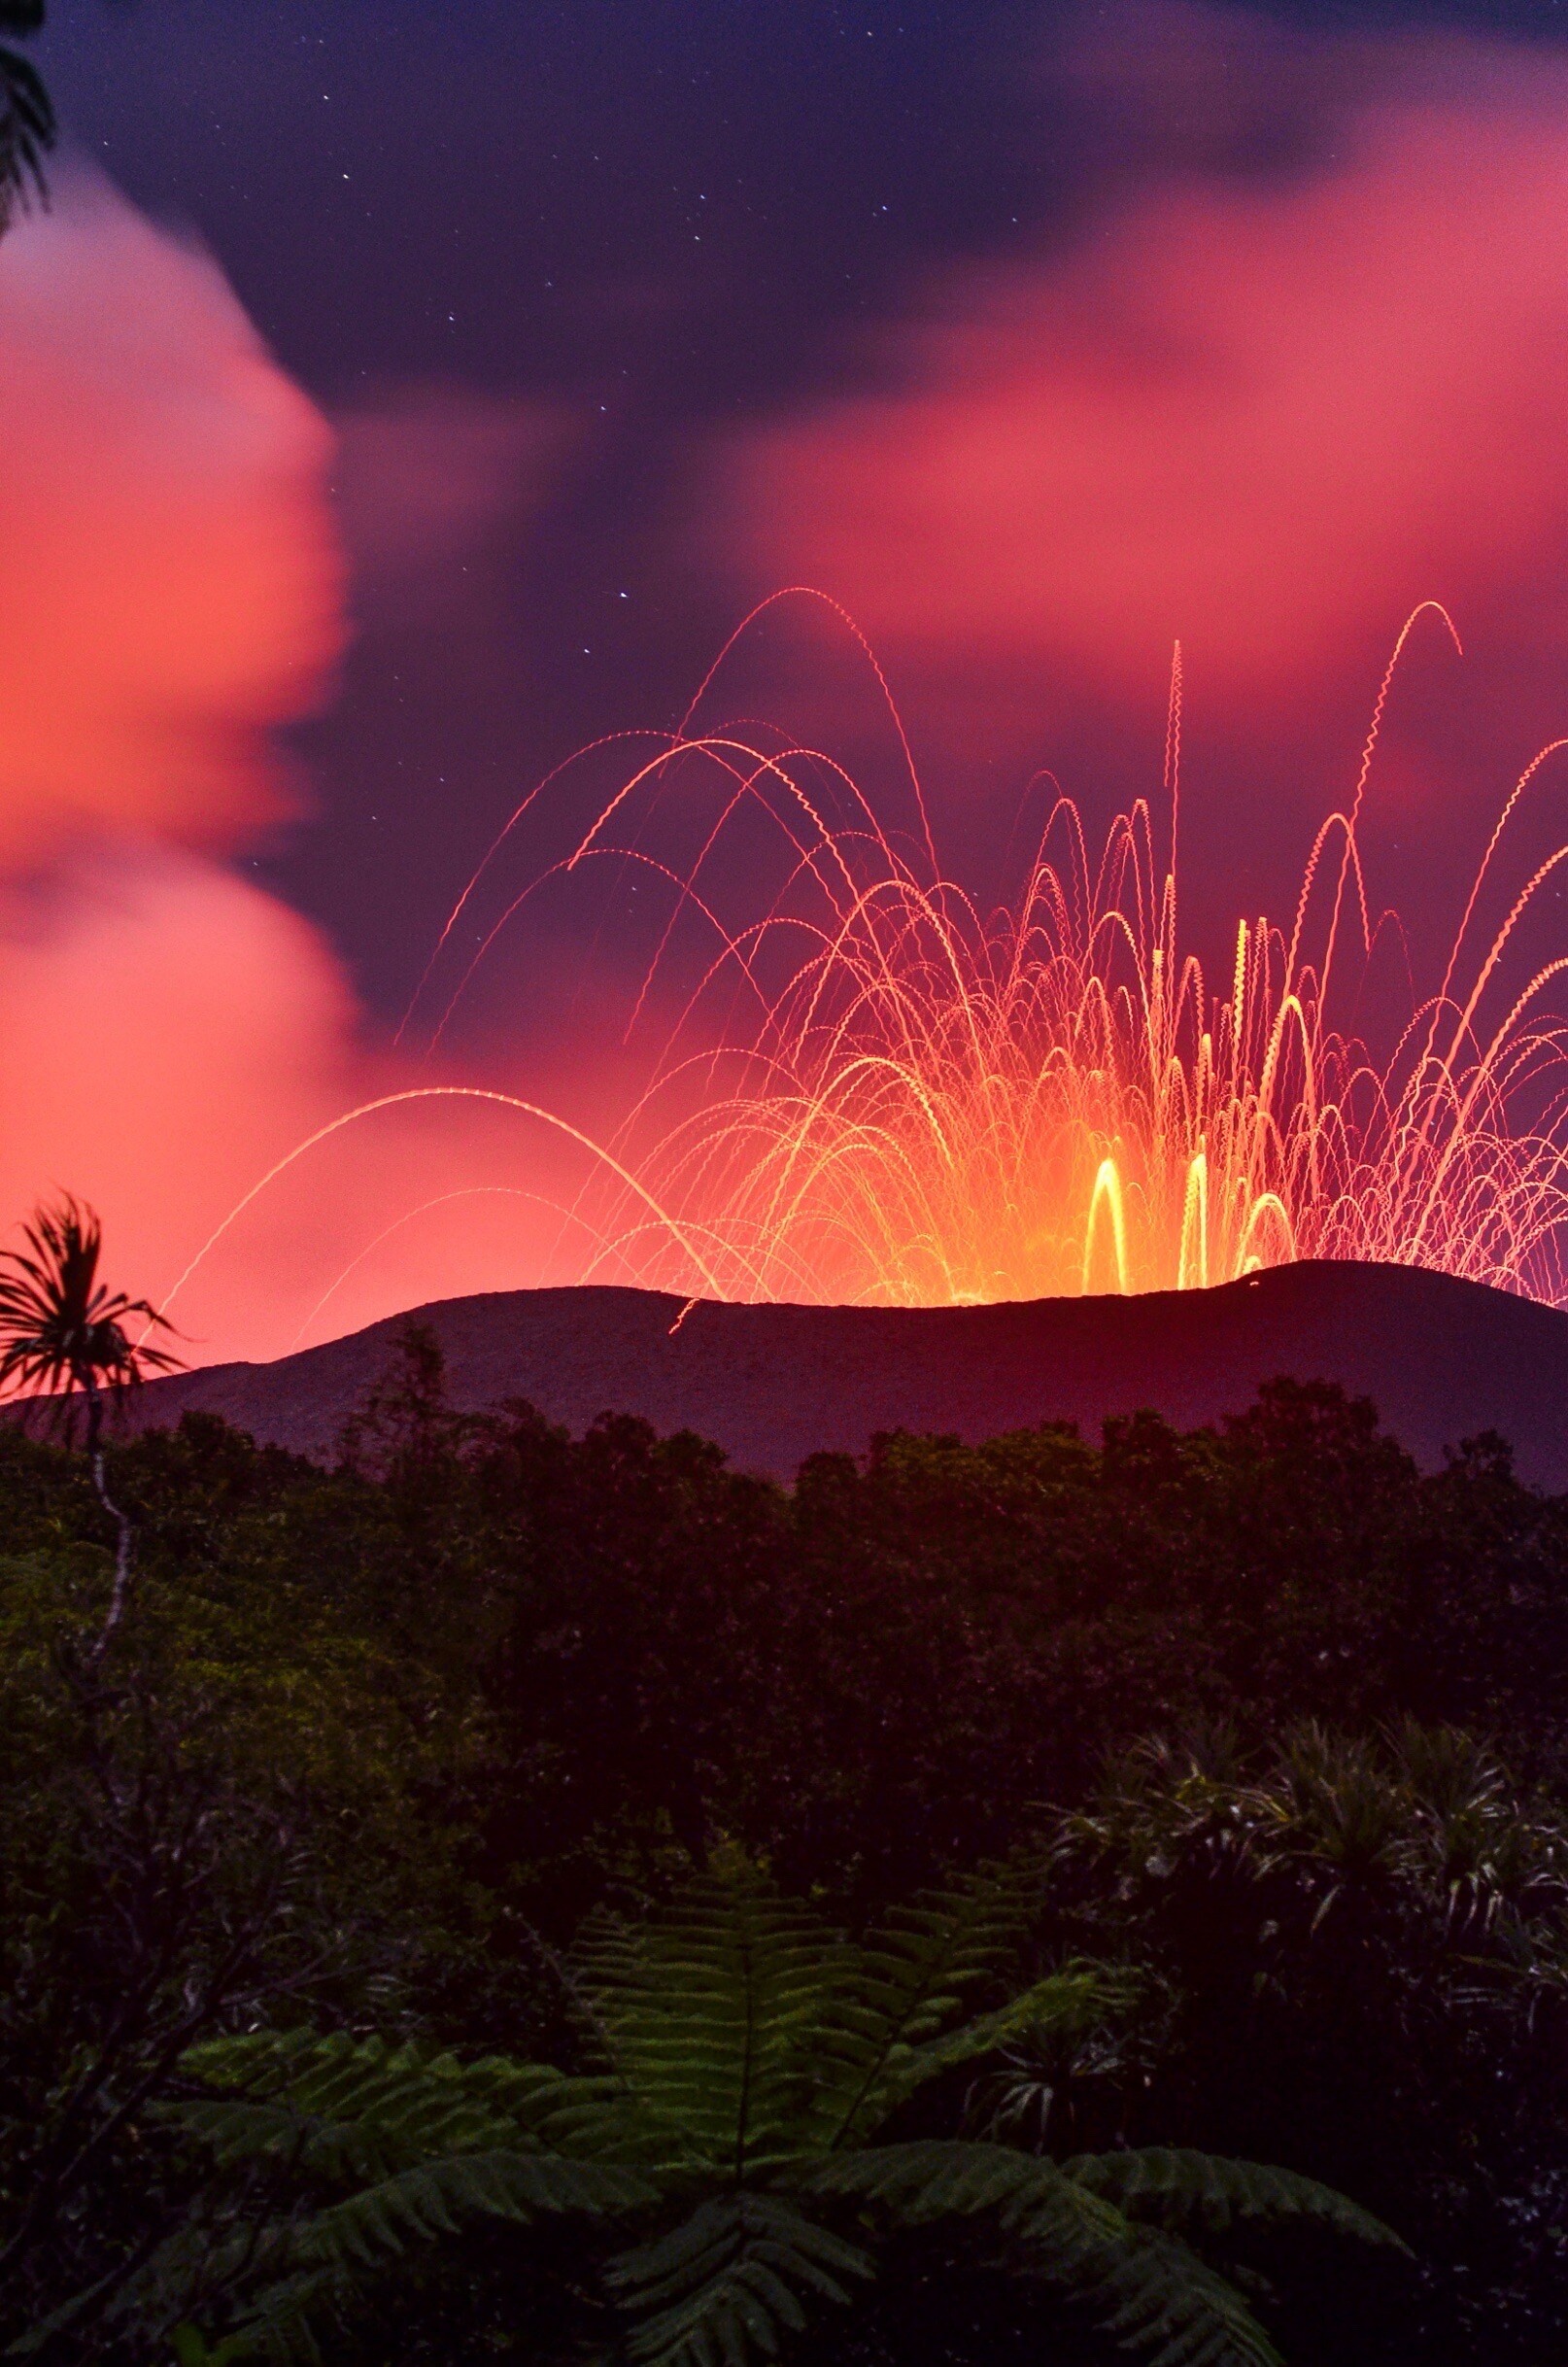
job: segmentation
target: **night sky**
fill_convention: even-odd
[[[1174,70],[1138,88],[1139,43],[1094,72],[1078,52],[1106,9],[758,0],[618,0],[541,7],[525,0],[141,0],[119,7],[59,5],[44,51],[69,133],[139,205],[207,241],[281,362],[333,417],[418,396],[472,398],[479,436],[490,424],[488,504],[452,485],[453,531],[431,530],[418,616],[390,622],[370,605],[330,713],[305,735],[318,811],[267,864],[289,898],[328,924],[377,1008],[399,1010],[451,897],[522,789],[574,746],[618,726],[672,722],[747,600],[685,541],[694,454],[713,431],[879,380],[884,362],[863,332],[910,304],[935,271],[1052,251],[1138,185],[1185,169],[1254,185],[1309,170],[1334,144],[1343,76],[1328,45],[1359,30],[1461,27],[1568,44],[1558,6],[1280,6],[1213,19],[1202,71]],[[1060,762],[1046,683],[1030,745],[1007,744],[987,784],[1006,803],[1032,762]],[[538,471],[525,430],[509,469],[503,406],[560,410],[560,458]],[[1119,793],[1149,761],[1143,736],[1111,751]],[[1371,703],[1367,677],[1345,684],[1346,722]],[[1159,713],[1164,672],[1151,649],[1148,709]]]
[[[1440,936],[1488,818],[1534,749],[1568,716],[1561,593],[1568,453],[1551,379],[1567,343],[1568,28],[1557,6],[1043,7],[797,0],[56,0],[39,54],[66,129],[64,217],[84,159],[163,230],[210,252],[275,360],[334,431],[322,462],[347,553],[347,634],[310,699],[271,704],[290,782],[222,822],[134,824],[317,923],[348,1011],[331,1023],[378,1061],[457,893],[523,793],[577,745],[623,727],[673,725],[732,626],[778,584],[805,580],[842,600],[870,635],[906,716],[947,864],[991,892],[1031,773],[1050,765],[1095,825],[1159,779],[1171,638],[1182,636],[1187,675],[1188,908],[1198,940],[1223,959],[1238,909],[1286,902],[1319,813],[1347,797],[1383,662],[1415,600],[1448,600],[1469,650],[1462,669],[1436,629],[1418,634],[1389,719],[1385,795],[1370,841],[1415,939]],[[824,617],[787,613],[742,654],[727,703],[829,745],[875,788],[897,769],[863,667]],[[517,1084],[562,1019],[519,956],[475,1002],[467,1052]],[[41,839],[13,872],[13,933],[35,947],[70,865]],[[579,915],[540,925],[575,980],[615,971],[614,934]],[[244,1160],[148,1239],[165,1264],[244,1182]],[[1320,451],[1301,456],[1302,389],[1328,384]],[[1228,384],[1262,355],[1280,367],[1278,402]],[[44,1130],[9,1188],[76,1149]],[[1035,492],[1015,503],[1006,455],[1028,449]]]
[[[520,6],[517,0],[336,0],[277,7],[159,4],[123,10],[61,9],[46,53],[70,131],[140,205],[200,232],[282,362],[332,416],[436,391],[486,405],[560,406],[568,446],[546,482],[508,497],[503,422],[497,415],[493,508],[431,554],[422,614],[406,631],[367,624],[331,715],[307,736],[319,816],[270,867],[290,896],[330,923],[370,997],[390,1010],[405,995],[462,870],[533,774],[606,728],[674,718],[738,612],[735,596],[678,552],[683,476],[703,434],[864,374],[852,337],[936,261],[1007,253],[1065,221],[1094,170],[1082,110],[1048,90],[1051,40],[1007,8],[733,5]],[[432,811],[440,811],[441,870],[428,870]]]

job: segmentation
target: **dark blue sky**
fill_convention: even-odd
[[[1554,41],[1564,15],[1547,0],[1497,6],[1280,7],[1238,13],[1238,40],[1271,27],[1278,59],[1240,107],[1089,86],[1062,62],[1092,10],[934,0],[56,0],[42,53],[69,136],[155,215],[197,229],[285,364],[331,412],[352,411],[411,384],[543,401],[595,423],[592,443],[517,527],[449,564],[452,580],[418,618],[366,615],[332,711],[302,736],[316,786],[317,814],[262,859],[288,896],[329,925],[375,1007],[400,1003],[450,896],[521,788],[574,744],[621,724],[672,721],[735,613],[733,593],[692,564],[678,532],[683,469],[713,425],[779,409],[872,367],[861,331],[942,261],[1040,251],[1119,185],[1176,163],[1251,177],[1296,170],[1322,132],[1317,91],[1295,45],[1327,27],[1453,24]]]

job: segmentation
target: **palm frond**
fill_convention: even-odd
[[[751,2191],[709,2198],[659,2241],[623,2252],[604,2269],[605,2282],[619,2302],[637,2320],[627,2341],[628,2354],[648,2367],[741,2367],[759,2354],[773,2358],[787,2335],[804,2330],[809,2301],[824,2300],[843,2306],[852,2299],[845,2279],[869,2279],[874,2271],[866,2252],[816,2224],[787,2198]]]
[[[7,45],[0,48],[0,232],[7,228],[18,211],[26,211],[33,202],[48,203],[43,158],[55,143],[56,123],[52,103],[38,72],[22,54]],[[44,0],[5,0],[0,7],[0,33],[24,39],[41,29],[45,17]]]
[[[181,1360],[168,1351],[146,1344],[148,1331],[172,1328],[151,1302],[112,1290],[101,1280],[102,1227],[93,1212],[67,1196],[52,1208],[41,1208],[23,1228],[24,1249],[0,1252],[0,1389],[59,1398],[55,1411],[69,1421],[73,1392],[119,1391],[135,1387],[150,1373],[174,1369]],[[143,1335],[133,1341],[127,1328],[140,1323]],[[0,131],[0,180],[3,176],[3,135]]]

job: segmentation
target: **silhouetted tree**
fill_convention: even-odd
[[[51,1420],[70,1437],[78,1413],[85,1407],[85,1450],[96,1492],[117,1532],[115,1574],[108,1613],[87,1660],[89,1667],[98,1663],[122,1616],[133,1567],[134,1530],[129,1516],[108,1492],[103,1440],[105,1410],[150,1371],[174,1369],[180,1358],[145,1344],[147,1331],[169,1325],[150,1302],[109,1289],[100,1280],[101,1226],[94,1213],[67,1196],[53,1208],[40,1208],[24,1230],[26,1250],[0,1252],[0,1386],[46,1399]],[[144,1323],[143,1339],[131,1342],[124,1326],[135,1320]]]
[[[53,146],[56,134],[54,111],[45,85],[31,62],[11,45],[14,39],[30,37],[41,29],[46,15],[45,0],[0,0],[0,33],[11,38],[0,44],[0,235],[9,226],[18,211],[26,211],[32,202],[48,202],[42,158]]]

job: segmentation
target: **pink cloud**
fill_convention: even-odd
[[[1040,673],[1101,691],[1149,693],[1180,635],[1195,672],[1227,700],[1295,696],[1347,662],[1363,671],[1418,600],[1435,596],[1470,610],[1555,577],[1568,541],[1568,71],[1480,45],[1384,50],[1361,75],[1376,93],[1348,112],[1337,158],[1275,180],[1167,175],[1142,188],[1064,253],[938,279],[916,307],[871,339],[874,390],[740,435],[722,455],[708,511],[709,547],[757,588],[802,578],[838,596],[896,663],[952,673]]]
[[[333,421],[338,445],[334,475],[338,511],[354,570],[356,605],[363,611],[413,619],[453,596],[453,570],[489,550],[500,531],[536,506],[550,490],[575,438],[571,420],[559,406],[441,386],[409,385],[389,390],[378,401],[339,412]]]
[[[171,850],[124,848],[101,853],[55,890],[44,909],[17,914],[0,944],[0,1093],[12,1117],[0,1142],[0,1209],[18,1214],[58,1184],[85,1196],[105,1215],[115,1265],[143,1289],[166,1289],[202,1237],[264,1168],[352,1092],[354,1007],[341,972],[316,932],[274,899],[211,862]],[[243,1247],[250,1275],[227,1272],[224,1305],[196,1304],[194,1325],[225,1346],[256,1328],[270,1261],[282,1288],[323,1249],[319,1220],[302,1240],[280,1240],[269,1209]],[[296,1237],[301,1231],[297,1206],[287,1213]]]
[[[289,785],[265,744],[266,729],[314,703],[341,641],[339,560],[320,485],[330,446],[325,423],[272,362],[210,257],[160,232],[98,183],[74,183],[52,214],[32,220],[0,246],[0,507],[7,526],[0,582],[0,863],[30,859],[84,828],[149,829],[188,840],[222,843],[288,808]]]
[[[157,1296],[168,1290],[206,1239],[274,1164],[356,1104],[449,1081],[440,1072],[397,1063],[361,1043],[353,993],[329,945],[309,922],[222,866],[180,849],[118,846],[81,866],[44,901],[11,901],[0,942],[0,1209],[19,1213],[57,1184],[85,1196],[105,1217],[116,1271]],[[544,1202],[571,1198],[583,1162],[537,1123],[486,1104],[410,1103],[364,1119],[308,1152],[254,1201],[185,1286],[175,1306],[189,1360],[284,1353],[299,1333],[320,1338],[423,1299],[533,1281],[546,1268],[561,1223]],[[317,1323],[310,1321],[319,1299],[349,1269]]]
[[[0,1227],[59,1186],[86,1196],[104,1215],[116,1276],[136,1291],[164,1294],[207,1237],[273,1164],[355,1104],[445,1082],[438,1072],[396,1063],[370,1040],[341,962],[319,931],[221,858],[290,805],[268,733],[317,702],[343,638],[343,568],[327,486],[334,440],[322,417],[266,354],[211,257],[154,228],[100,184],[69,187],[59,210],[0,246],[0,492],[7,530],[0,610]],[[311,1337],[434,1296],[536,1278],[560,1222],[523,1191],[568,1197],[582,1169],[533,1122],[480,1104],[414,1102],[335,1134],[256,1199],[190,1278],[174,1308],[193,1360],[285,1351],[346,1268]],[[381,496],[379,560],[398,566],[475,530],[528,444],[506,422],[453,419],[395,418],[367,438]],[[367,456],[362,422],[349,438],[355,466]]]

